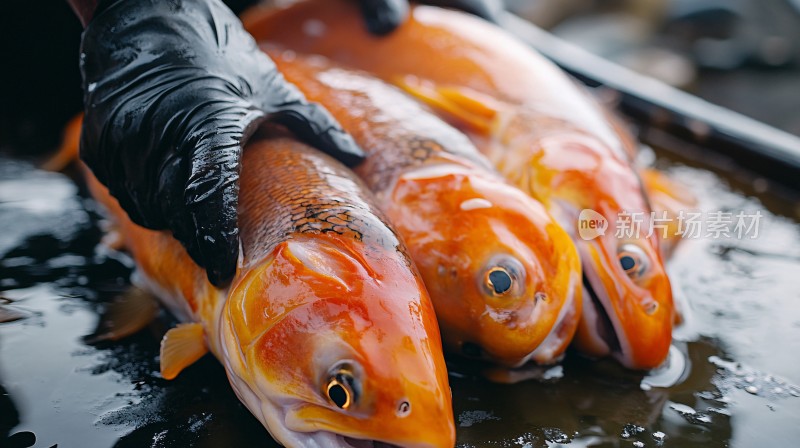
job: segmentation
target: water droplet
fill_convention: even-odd
[[[285,50],[281,55],[283,59],[289,62],[294,61],[296,58],[296,54],[294,51],[290,50]]]
[[[563,366],[557,365],[547,370],[543,373],[542,378],[544,380],[558,379],[563,378],[564,374]]]
[[[672,409],[682,414],[695,414],[696,410],[686,405],[678,403],[673,403],[669,405]]]
[[[707,411],[709,412],[713,412],[717,414],[728,416],[732,416],[730,410],[721,408],[708,408]]]
[[[319,20],[314,19],[305,21],[303,24],[302,27],[303,32],[307,35],[313,37],[319,37],[323,36],[326,32],[327,28],[325,24]]]
[[[484,198],[474,198],[463,201],[460,205],[460,209],[463,211],[467,211],[479,209],[484,209],[492,207],[492,203]]]
[[[645,428],[638,426],[634,424],[626,424],[623,428],[621,435],[624,438],[628,438],[644,432]]]
[[[712,423],[710,416],[703,414],[698,414],[694,419],[696,422],[709,424]]]

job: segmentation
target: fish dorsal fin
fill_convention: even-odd
[[[685,185],[666,174],[655,169],[645,168],[640,171],[640,177],[643,183],[644,189],[652,201],[651,206],[656,211],[661,210],[676,211],[697,208],[699,201],[692,191]]]
[[[159,310],[158,303],[151,294],[139,288],[131,287],[111,303],[110,303],[101,317],[97,328],[93,334],[85,337],[85,342],[91,344],[107,341],[116,341],[136,333],[149,324],[156,316]]]
[[[647,168],[640,171],[640,176],[646,194],[650,202],[651,208],[658,218],[664,218],[664,212],[669,220],[665,230],[659,230],[655,232],[660,238],[660,248],[662,255],[665,259],[669,259],[675,248],[681,241],[683,237],[679,233],[678,216],[681,211],[696,210],[699,204],[697,197],[685,186],[679,182],[671,178],[665,173],[652,169]]]
[[[492,131],[501,106],[498,102],[487,96],[467,88],[448,86],[442,86],[429,82],[420,80],[414,77],[407,77],[397,80],[397,85],[419,100],[437,111],[442,111],[461,122],[475,131],[488,136]]]
[[[203,326],[198,323],[181,324],[169,330],[164,336],[161,343],[160,354],[160,368],[162,377],[168,380],[174,379],[181,371],[201,358],[208,350]]]

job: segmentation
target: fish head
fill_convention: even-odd
[[[505,137],[509,143],[506,164],[500,172],[516,172],[515,185],[528,185],[531,193],[548,201],[548,208],[573,236],[583,265],[584,284],[582,317],[575,340],[577,348],[592,356],[612,356],[628,368],[649,369],[657,367],[664,362],[669,352],[674,314],[671,287],[659,246],[659,229],[652,221],[651,210],[641,182],[630,162],[601,140],[574,132],[542,136],[533,124],[540,123],[522,114],[515,126],[509,127]],[[534,169],[513,168],[527,165]]]
[[[581,270],[576,248],[568,235],[536,201],[493,175],[452,164],[434,164],[401,175],[386,208],[387,214],[405,240],[431,295],[446,346],[454,352],[508,366],[517,366],[533,358],[539,362],[554,362],[563,352],[577,327],[581,297]]]
[[[455,435],[450,392],[435,315],[424,287],[406,255],[394,248],[370,247],[356,239],[329,233],[297,236],[277,246],[271,259],[242,276],[231,291],[221,325],[224,350],[229,377],[242,401],[279,442],[287,446],[342,447],[382,446],[417,447],[453,447]]]
[[[650,216],[641,212],[642,225],[641,232],[621,232],[611,230],[591,240],[580,241],[579,246],[585,277],[584,314],[576,339],[579,348],[591,355],[602,356],[611,355],[628,368],[639,369],[655,368],[662,364],[668,355],[675,313],[670,283],[659,248],[659,241],[656,235],[647,236]],[[606,213],[610,229],[620,229],[627,225],[620,226],[616,221],[626,214]]]

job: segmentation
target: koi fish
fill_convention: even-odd
[[[584,276],[583,313],[574,344],[589,356],[612,356],[631,369],[657,368],[668,356],[675,313],[669,279],[665,271],[657,237],[648,233],[651,208],[624,144],[626,140],[605,117],[605,112],[556,66],[496,26],[461,13],[427,6],[413,6],[408,22],[385,38],[370,36],[358,22],[355,7],[347,2],[306,0],[281,9],[253,9],[242,17],[245,25],[258,41],[268,41],[300,52],[323,55],[345,65],[368,71],[387,81],[400,85],[464,132],[510,182],[543,203],[548,210],[572,236],[582,260]],[[607,225],[602,232],[584,240],[578,235],[579,216],[584,209],[596,212]],[[636,228],[618,238],[614,230],[625,224],[625,214],[636,219]]]
[[[446,346],[455,352],[492,361],[503,366],[516,367],[532,360],[538,363],[553,363],[560,358],[573,338],[580,316],[581,272],[577,251],[569,236],[539,203],[504,180],[464,135],[429,112],[400,90],[367,74],[341,68],[320,57],[310,57],[263,46],[286,79],[300,89],[308,99],[321,104],[336,118],[367,154],[366,161],[354,169],[376,195],[381,207],[406,243],[431,296]]]
[[[122,238],[137,263],[139,282],[156,294],[183,323],[165,333],[161,349],[161,374],[168,380],[209,351],[224,365],[234,392],[280,444],[293,447],[347,448],[370,446],[428,447],[451,448],[456,441],[448,380],[435,313],[421,279],[399,238],[373,203],[374,199],[351,172],[334,160],[292,139],[273,134],[254,137],[244,150],[240,182],[239,222],[242,254],[231,287],[219,290],[209,283],[203,270],[194,263],[180,244],[167,233],[145,229],[133,224],[105,188],[85,169],[91,192],[109,211]]]

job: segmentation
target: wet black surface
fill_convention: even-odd
[[[625,371],[611,361],[591,361],[570,353],[563,365],[538,371],[539,378],[514,385],[491,384],[479,376],[479,367],[451,359],[451,375],[459,443],[463,446],[581,446],[703,446],[790,446],[800,439],[800,388],[800,363],[795,356],[800,350],[800,226],[790,216],[796,216],[796,203],[770,197],[768,210],[759,200],[732,190],[726,181],[709,171],[658,160],[699,195],[703,211],[762,212],[757,239],[699,239],[684,241],[670,266],[677,293],[691,308],[686,325],[677,330],[672,371],[645,378],[641,374]],[[64,175],[38,171],[28,164],[4,158],[0,162],[0,282],[4,306],[27,317],[0,325],[0,446],[21,447],[128,447],[213,447],[273,446],[268,434],[235,397],[219,364],[208,356],[170,383],[159,377],[157,360],[160,337],[173,322],[165,312],[142,333],[117,343],[87,346],[81,337],[92,332],[106,303],[126,289],[132,265],[127,256],[97,246],[102,234],[94,202],[79,195],[78,187]],[[686,370],[679,368],[685,357]]]

